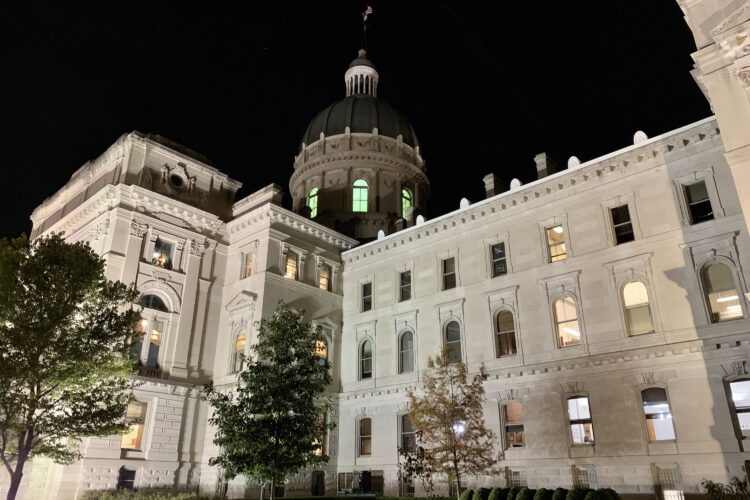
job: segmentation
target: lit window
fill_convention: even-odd
[[[491,255],[492,277],[495,277],[507,274],[507,259],[505,249],[505,243],[501,242],[491,246]]]
[[[559,344],[558,346],[562,347],[579,344],[581,341],[581,337],[575,301],[569,297],[563,297],[554,301],[554,313],[556,325],[556,331]]]
[[[252,272],[253,260],[252,254],[246,252],[243,256],[243,260],[241,278],[245,278],[251,276]]]
[[[667,397],[666,390],[662,388],[648,388],[641,392],[649,438],[650,441],[674,440],[675,436],[671,413]]]
[[[460,327],[457,321],[450,321],[445,328],[445,344],[448,349],[448,363],[453,364],[460,363],[462,360]]]
[[[236,336],[232,356],[232,373],[236,373],[242,371],[244,364],[244,355],[246,344],[247,337],[245,333],[241,333]]]
[[[371,455],[372,450],[371,449],[372,439],[371,418],[362,418],[359,423],[359,456],[366,456]]]
[[[597,489],[597,481],[595,469],[593,465],[582,467],[573,465],[573,478],[574,488],[586,490],[591,489]]]
[[[317,216],[318,204],[318,187],[313,187],[310,191],[307,200],[307,205],[310,209],[310,217],[313,218]]]
[[[353,184],[353,212],[367,212],[368,208],[368,183],[363,179],[356,179]]]
[[[416,433],[408,414],[401,415],[401,449],[407,452],[414,452],[416,449]]]
[[[147,402],[131,401],[128,405],[125,418],[125,423],[128,427],[128,429],[121,439],[121,449],[137,450],[141,450],[147,407]]]
[[[362,312],[368,311],[372,309],[372,282],[362,283]]]
[[[714,214],[704,180],[698,182],[690,184],[684,186],[685,197],[689,211],[691,224],[695,224],[714,219]]]
[[[152,264],[167,269],[172,269],[172,255],[173,247],[172,243],[165,241],[158,237],[155,242],[152,258]]]
[[[711,318],[711,322],[717,322],[742,317],[743,315],[738,292],[735,287],[732,273],[729,267],[720,263],[715,263],[708,266],[704,269],[703,275],[706,297],[710,310]]]
[[[500,312],[497,316],[496,321],[496,353],[497,357],[507,356],[516,354],[516,345],[514,321],[513,314],[509,311],[505,310]]]
[[[628,205],[622,205],[611,209],[611,214],[616,243],[617,245],[635,240],[633,228]]]
[[[159,368],[159,354],[164,328],[164,321],[153,320],[151,330],[149,336],[149,342],[148,353],[146,363],[146,367]]]
[[[732,403],[739,428],[740,434],[744,437],[750,436],[750,379],[740,379],[729,383]]]
[[[319,268],[319,288],[323,290],[330,291],[331,289],[330,277],[331,275],[331,269],[329,265],[325,264],[321,264]]]
[[[294,280],[296,280],[298,276],[298,257],[296,253],[288,250],[287,255],[285,270],[285,277]]]
[[[411,271],[404,271],[399,274],[399,301],[406,301],[411,299]]]
[[[325,435],[321,435],[321,436],[313,440],[313,445],[315,448],[313,453],[317,456],[322,456],[325,452]],[[325,425],[327,421],[327,414],[322,414],[320,417],[321,424]]]
[[[140,303],[144,308],[154,309],[155,310],[164,312],[168,312],[169,310],[165,303],[159,296],[151,294],[147,294],[142,297]]]
[[[516,487],[520,487],[519,488],[527,486],[527,481],[526,476],[524,472],[520,470],[516,470],[506,467],[505,470],[506,488]]]
[[[414,372],[414,346],[413,333],[410,331],[406,331],[401,336],[399,342],[399,373]]]
[[[451,289],[456,287],[455,259],[454,257],[450,257],[442,260],[443,286],[443,290]]]
[[[315,354],[318,358],[319,363],[324,367],[328,360],[328,343],[324,340],[316,340],[315,345]]]
[[[402,218],[407,220],[407,209],[413,205],[413,197],[412,193],[409,189],[405,188],[402,191]]]
[[[593,427],[590,412],[588,397],[582,396],[577,396],[567,400],[568,415],[572,442],[575,445],[590,445],[594,444],[594,440]]]
[[[506,441],[506,448],[516,448],[525,446],[522,403],[517,402],[509,402],[504,407],[504,422]]]
[[[623,298],[628,329],[630,335],[637,335],[654,332],[647,288],[642,282],[636,281],[625,284],[623,288]]]
[[[549,261],[554,262],[566,259],[566,250],[563,226],[559,225],[546,229],[548,249],[549,253]]]
[[[142,374],[148,376],[158,376],[160,346],[162,342],[165,326],[165,321],[155,318],[142,318],[138,324],[138,329],[141,334],[141,336],[137,343],[131,348],[131,357],[135,363],[141,366],[145,365],[146,367],[156,369],[146,371]]]
[[[680,474],[678,469],[671,469],[656,467],[657,471],[656,477],[657,481],[656,489],[660,500],[684,500],[683,486]]]
[[[372,347],[372,343],[370,340],[366,340],[361,344],[360,351],[360,380],[368,379],[372,378],[372,360],[373,356]]]

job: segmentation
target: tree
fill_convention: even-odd
[[[433,457],[427,453],[422,446],[418,446],[415,450],[411,451],[398,448],[399,455],[399,459],[397,475],[401,485],[405,484],[407,480],[412,480],[416,477],[420,482],[426,495],[431,498],[434,487],[433,475],[434,461]],[[402,492],[401,496],[407,496]]]
[[[124,416],[130,396],[130,378],[134,368],[128,352],[139,336],[136,329],[139,313],[130,306],[137,300],[138,293],[121,283],[106,280],[105,263],[86,243],[67,244],[59,234],[29,241],[24,235],[14,240],[0,239],[0,460],[11,479],[7,499],[15,499],[22,477],[25,464],[35,456],[44,455],[63,465],[79,458],[78,440],[85,436],[107,436],[125,431]]]
[[[330,379],[330,364],[316,354],[316,347],[325,341],[321,333],[302,320],[304,314],[280,303],[273,315],[260,321],[257,343],[250,348],[254,354],[246,359],[246,367],[239,375],[237,384],[231,391],[221,392],[210,386],[205,392],[215,414],[208,421],[217,428],[214,442],[222,451],[208,463],[220,467],[225,477],[231,479],[241,474],[258,482],[271,481],[271,500],[275,499],[275,485],[307,466],[328,462],[322,444],[326,431],[334,428],[334,424],[326,424],[325,417],[330,408],[330,402],[322,395]]]
[[[420,437],[420,444],[433,459],[434,472],[446,474],[450,485],[454,481],[460,493],[461,479],[464,475],[490,474],[496,461],[494,449],[494,433],[484,425],[482,404],[485,400],[483,382],[486,378],[484,364],[471,381],[467,381],[467,369],[463,363],[450,364],[448,346],[437,356],[428,358],[427,369],[423,375],[423,390],[421,396],[413,391],[408,392],[411,404],[409,416],[415,429]]]

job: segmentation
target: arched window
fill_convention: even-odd
[[[317,215],[318,203],[318,187],[314,187],[310,190],[307,201],[307,205],[310,209],[310,217],[314,219]]]
[[[641,392],[646,422],[650,441],[675,440],[675,435],[671,412],[667,398],[666,390],[662,388],[655,387],[646,389]]]
[[[141,297],[140,303],[142,307],[164,312],[169,312],[169,310],[165,303],[159,296],[152,294],[148,294]]]
[[[414,348],[413,333],[410,331],[405,331],[401,336],[399,342],[399,373],[406,373],[414,371]]]
[[[366,456],[371,455],[372,433],[372,427],[370,418],[364,418],[359,421],[359,456]]]
[[[525,443],[524,435],[523,414],[522,404],[519,402],[509,402],[504,407],[503,415],[506,438],[506,448],[511,448],[524,447]]]
[[[236,373],[242,371],[244,364],[244,355],[246,344],[246,340],[247,338],[245,333],[239,333],[235,338],[234,346],[232,354],[232,373]]]
[[[318,358],[320,364],[325,365],[328,360],[328,344],[325,339],[321,339],[316,341],[315,346],[315,353]]]
[[[445,344],[448,349],[448,364],[454,364],[462,362],[460,326],[457,321],[450,321],[445,328]]]
[[[407,209],[413,205],[413,196],[411,191],[407,188],[403,188],[401,197],[402,201],[402,218],[407,220]]]
[[[496,320],[496,333],[495,337],[496,345],[496,356],[499,357],[513,355],[517,354],[516,345],[514,319],[513,314],[509,311],[505,310],[498,313]]]
[[[369,187],[367,182],[363,179],[356,179],[353,184],[353,212],[367,212],[368,208],[368,193]]]
[[[579,344],[581,341],[581,337],[575,301],[570,297],[562,297],[554,301],[554,315],[556,326],[556,331],[558,342],[558,347],[562,347]]]
[[[650,307],[648,293],[646,286],[641,281],[635,281],[626,284],[623,288],[623,300],[627,325],[628,329],[630,335],[637,335],[654,332],[653,323]]]
[[[703,272],[703,276],[704,290],[710,311],[711,322],[717,322],[742,317],[743,314],[739,299],[739,295],[734,283],[732,272],[727,265],[719,263],[714,263],[707,266]]]
[[[150,370],[141,371],[141,374],[149,377],[160,377],[159,368],[159,355],[165,329],[166,320],[149,314],[149,317],[143,317],[138,324],[138,329],[142,335],[138,341],[131,349],[130,356],[137,365],[152,369]]]
[[[361,345],[360,352],[360,379],[370,379],[372,376],[372,359],[373,355],[372,350],[372,341],[368,339],[364,341]]]

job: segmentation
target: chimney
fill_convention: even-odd
[[[505,187],[503,181],[497,177],[494,173],[486,174],[483,179],[485,187],[486,193],[486,198],[489,198],[498,194],[504,191]]]
[[[534,161],[535,161],[538,175],[538,180],[557,172],[557,167],[553,159],[543,152],[535,156]]]

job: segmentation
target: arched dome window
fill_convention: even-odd
[[[159,311],[165,312],[169,312],[169,310],[165,303],[159,296],[152,294],[148,294],[141,297],[140,305],[146,308],[153,309]]]
[[[363,179],[356,179],[353,184],[353,212],[367,212],[368,206],[368,193],[369,187],[367,182]]]
[[[314,187],[310,190],[307,201],[307,205],[310,209],[310,217],[315,218],[317,214],[318,204],[318,187]]]
[[[413,205],[413,195],[411,191],[407,188],[403,188],[401,197],[402,201],[402,218],[405,219],[407,218],[407,209]]]

